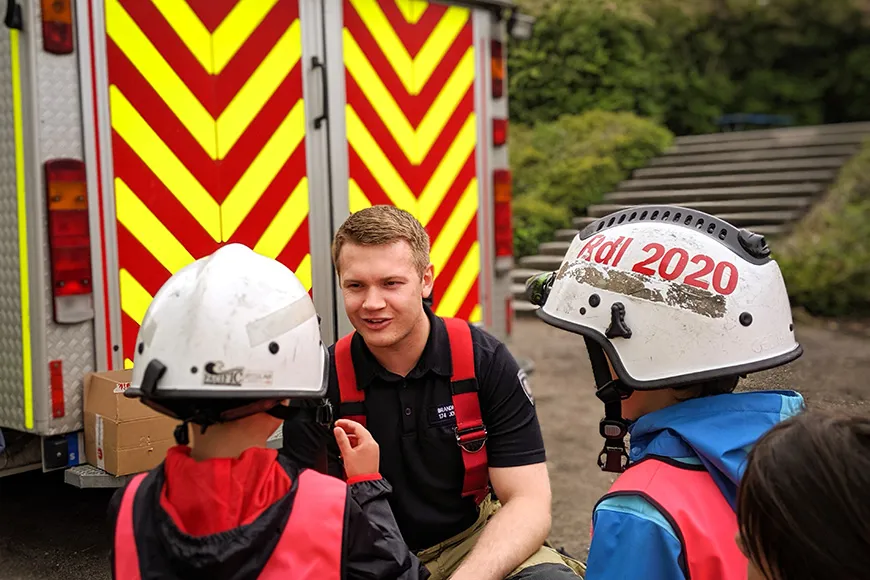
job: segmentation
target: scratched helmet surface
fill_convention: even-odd
[[[622,382],[635,389],[653,389],[684,385],[725,376],[751,373],[784,364],[800,356],[802,350],[795,338],[790,306],[782,275],[763,237],[738,228],[702,212],[675,206],[637,206],[605,216],[589,225],[575,236],[558,271],[529,279],[527,294],[539,307],[537,316],[553,326],[589,337],[602,346]]]
[[[291,270],[279,262],[261,255],[240,244],[229,244],[177,271],[157,292],[143,319],[137,339],[131,387],[126,393],[168,414],[181,416],[182,401],[224,400],[227,408],[261,400],[277,400],[289,398],[318,398],[325,395],[328,353],[321,339],[319,320],[308,292]]]

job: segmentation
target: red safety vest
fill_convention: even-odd
[[[688,465],[682,466],[677,462],[667,462],[654,458],[646,458],[630,466],[616,480],[608,493],[598,503],[609,497],[624,495],[639,495],[648,501],[662,513],[672,526],[682,545],[680,565],[688,579],[745,580],[747,572],[747,560],[736,545],[735,538],[738,528],[736,515],[707,470],[699,466]]]
[[[484,499],[489,491],[488,460],[485,445],[487,433],[482,417],[478,394],[478,386],[475,374],[474,355],[471,330],[467,322],[456,318],[443,318],[448,333],[452,366],[451,389],[456,423],[455,432],[457,443],[460,448],[465,469],[462,497],[473,497],[478,504]],[[339,340],[335,347],[335,359],[341,406],[339,412],[341,416],[358,422],[365,426],[366,422],[364,403],[365,391],[357,388],[356,376],[351,353],[352,332]]]
[[[339,479],[323,475],[313,470],[303,470],[300,474],[296,493],[290,515],[281,537],[269,559],[258,577],[262,580],[277,580],[291,577],[295,579],[340,579],[344,521],[347,485]],[[141,576],[133,520],[133,507],[136,493],[146,474],[139,474],[131,480],[123,495],[117,520],[114,544],[114,553],[116,577],[125,580],[140,580]]]

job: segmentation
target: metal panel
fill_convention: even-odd
[[[19,283],[19,257],[17,203],[17,194],[13,99],[9,30],[0,33],[0,427],[24,429],[24,401],[22,383],[20,288]]]
[[[43,357],[38,357],[34,347],[34,382],[36,429],[43,435],[53,435],[82,429],[83,376],[94,369],[93,321],[78,324],[58,325],[53,321],[53,301],[50,278],[47,219],[44,200],[44,184],[41,178],[28,184],[29,201],[39,219],[39,229],[33,232],[33,245],[30,251],[33,299],[33,329],[40,328],[38,319],[43,318],[46,331]],[[83,159],[81,105],[76,54],[54,55],[42,50],[42,34],[29,34],[36,57],[36,74],[39,130],[37,156],[31,167],[41,176],[41,163],[47,159],[64,157],[78,159]],[[52,360],[61,360],[63,364],[65,416],[55,419],[51,417],[49,398],[48,362]],[[41,3],[28,3],[32,12],[25,22],[39,22],[41,18]],[[37,333],[33,332],[34,344],[38,341]]]

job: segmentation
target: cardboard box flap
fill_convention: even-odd
[[[122,370],[97,372],[86,375],[84,382],[84,411],[94,413],[115,421],[123,421],[164,416],[145,405],[139,400],[126,397],[124,393],[129,387],[132,376],[132,370]]]

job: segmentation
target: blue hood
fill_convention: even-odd
[[[777,423],[804,410],[804,402],[801,395],[793,391],[751,391],[691,399],[645,415],[630,425],[631,440],[630,459],[635,462],[648,455],[658,455],[686,462],[703,464],[735,511],[737,487],[743,472],[747,453],[756,440]]]

